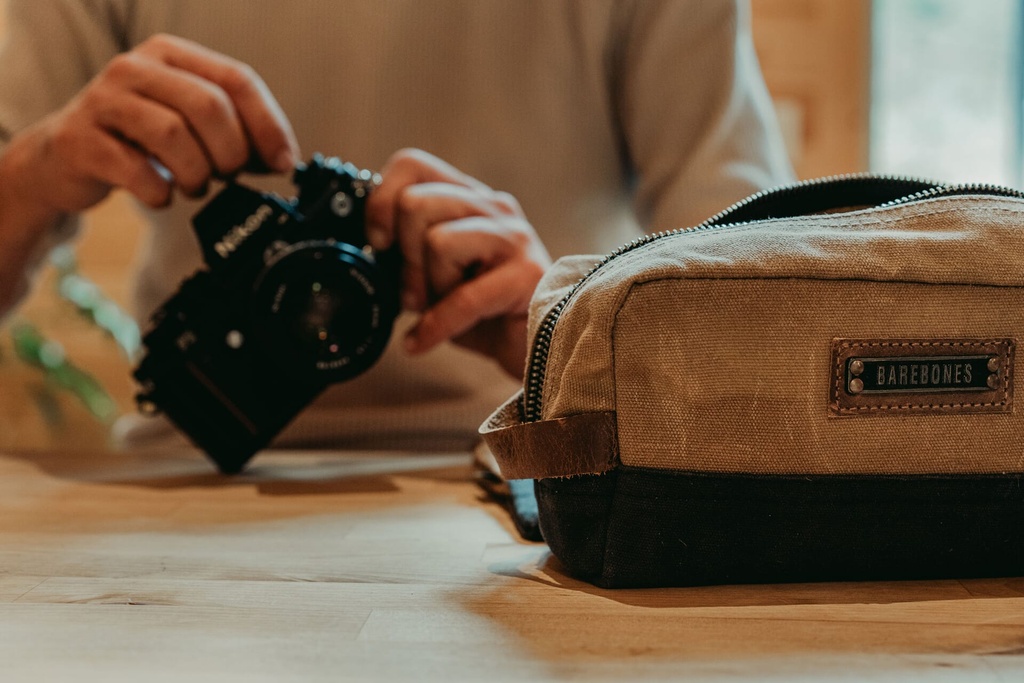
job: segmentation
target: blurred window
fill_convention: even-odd
[[[1024,156],[1021,140],[1022,98],[1022,0],[874,0],[870,167],[873,171],[930,177],[956,182],[987,182],[1021,187]]]

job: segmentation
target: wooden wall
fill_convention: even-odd
[[[755,42],[765,78],[774,99],[794,163],[799,175],[804,178],[866,170],[868,165],[868,137],[870,81],[870,0],[752,0]]]
[[[866,167],[870,0],[753,0],[755,40],[767,81],[776,103],[798,174],[807,177],[861,170]],[[48,448],[70,445],[77,449],[103,449],[107,443],[107,426],[97,423],[71,398],[48,387],[38,372],[13,359],[7,331],[0,329],[0,448]],[[79,317],[53,294],[52,277],[44,277],[17,317],[32,322],[65,345],[70,359],[96,375],[115,397],[122,411],[133,410],[130,362],[120,356],[113,343]],[[115,196],[87,216],[87,227],[77,247],[84,272],[121,303],[127,302],[126,278],[140,233],[139,222],[125,197]],[[0,14],[0,34],[5,28]]]

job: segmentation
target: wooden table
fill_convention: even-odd
[[[1024,681],[1024,579],[896,583],[736,586],[634,591],[604,591],[566,577],[544,546],[517,542],[502,509],[484,499],[471,480],[468,455],[281,453],[260,455],[247,475],[222,479],[195,453],[104,455],[11,452],[0,455],[0,681],[201,681],[368,680],[521,681],[552,680],[851,680]]]

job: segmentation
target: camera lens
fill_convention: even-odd
[[[360,287],[358,277],[350,271],[347,278],[325,273],[317,274],[305,273],[282,290],[277,312],[284,333],[294,340],[297,350],[304,356],[321,363],[329,363],[334,360],[357,352],[362,339],[369,335],[375,326],[373,319],[377,309],[367,293]]]
[[[396,309],[374,262],[355,247],[343,243],[312,242],[295,244],[272,261],[257,280],[254,295],[254,322],[269,354],[275,362],[290,371],[313,380],[340,381],[360,374],[376,361],[387,343]]]

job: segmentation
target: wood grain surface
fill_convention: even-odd
[[[0,681],[192,681],[369,680],[518,681],[556,680],[819,681],[1020,681],[1024,675],[1024,579],[960,581],[739,586],[615,591],[600,590],[566,576],[544,546],[517,541],[500,506],[482,498],[463,455],[264,453],[242,477],[222,478],[192,451],[126,455],[7,451],[0,460]]]

